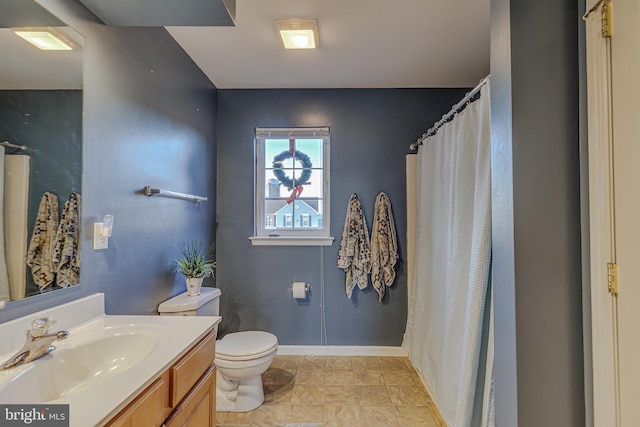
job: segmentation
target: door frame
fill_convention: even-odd
[[[617,296],[610,293],[608,289],[608,263],[616,263],[613,161],[613,138],[611,77],[611,39],[602,36],[600,11],[596,10],[585,18],[586,48],[588,136],[589,180],[589,201],[591,304],[591,336],[593,371],[593,414],[594,426],[620,427],[617,340]],[[592,10],[598,0],[587,0],[586,10]]]

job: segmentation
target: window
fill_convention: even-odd
[[[256,128],[256,158],[255,233],[251,240],[254,245],[330,245],[333,239],[329,234],[329,128]]]
[[[271,229],[275,228],[275,224],[276,216],[274,215],[266,215],[265,218],[265,228]]]

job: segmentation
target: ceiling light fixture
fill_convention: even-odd
[[[276,27],[280,34],[285,48],[288,49],[312,49],[318,47],[320,43],[318,29],[318,23],[317,19],[302,19],[293,18],[289,19],[278,19],[274,20]]]
[[[42,50],[74,50],[79,48],[79,45],[74,42],[62,32],[53,27],[24,27],[22,28],[12,28],[12,30],[15,34]]]

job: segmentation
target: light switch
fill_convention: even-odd
[[[94,223],[93,245],[93,249],[95,250],[108,249],[108,235],[103,234],[103,223],[99,222]]]

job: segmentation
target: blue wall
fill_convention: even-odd
[[[581,3],[576,2],[491,0],[491,85],[493,248],[493,268],[495,331],[495,380],[496,424],[502,426],[534,427],[545,426],[580,427],[586,426],[583,345],[581,261],[580,168],[579,25],[583,25]]]
[[[114,230],[107,251],[92,251],[86,243],[83,250],[83,269],[90,273],[87,282],[98,291],[105,292],[107,313],[153,314],[164,299],[185,289],[184,279],[175,273],[175,257],[180,253],[176,245],[180,240],[196,238],[209,243],[213,240],[215,211],[215,88],[163,28],[131,28],[92,26],[88,37],[85,62],[85,95],[84,200],[85,236],[89,237],[87,224],[99,219],[106,213],[114,214]],[[211,201],[198,204],[188,201],[157,196],[145,197],[140,192],[145,185],[181,192],[207,196]]]
[[[222,291],[221,308],[223,319],[220,332],[259,329],[275,333],[281,344],[300,345],[320,345],[320,279],[324,273],[328,344],[333,345],[401,345],[407,316],[405,155],[409,152],[408,146],[465,94],[463,89],[323,89],[319,90],[218,90],[217,250],[217,285]],[[253,233],[254,216],[253,197],[254,127],[293,127],[298,126],[331,126],[331,235],[336,239],[331,247],[298,247],[252,246],[248,239]],[[381,190],[390,196],[396,223],[400,256],[395,284],[389,289],[381,305],[371,285],[364,291],[356,291],[351,301],[346,298],[344,287],[344,272],[335,266],[349,196],[354,192],[359,193],[370,230],[376,196]],[[289,286],[294,281],[304,281],[312,285],[309,302],[298,302],[292,298]]]
[[[179,252],[177,244],[180,240],[198,238],[208,243],[214,240],[216,128],[216,89],[164,28],[125,28],[104,26],[79,3],[62,0],[39,0],[41,4],[84,35],[83,166],[83,225],[81,286],[13,303],[0,311],[0,322],[95,292],[105,292],[107,313],[154,314],[159,303],[185,289],[183,279],[174,273],[174,260]],[[94,252],[91,248],[93,224],[108,213],[114,215],[114,230],[107,250]],[[210,201],[197,205],[191,202],[154,196],[144,197],[141,192],[145,185],[208,196]]]

